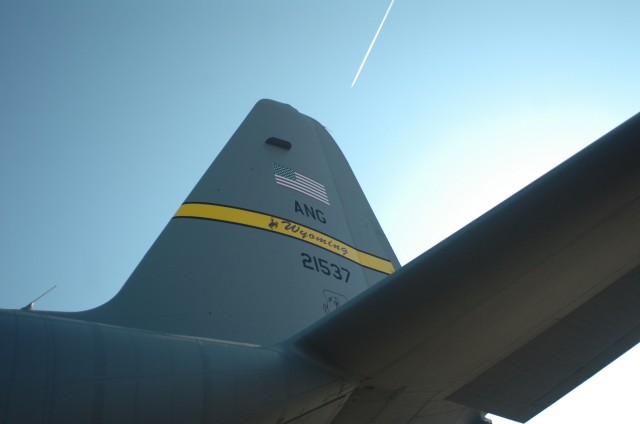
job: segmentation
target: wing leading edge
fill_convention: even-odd
[[[530,419],[640,341],[640,113],[524,189],[291,340],[298,349],[331,365],[373,391],[410,395],[415,423],[429,414],[430,405],[451,402],[520,421]],[[349,412],[352,399],[343,412]]]

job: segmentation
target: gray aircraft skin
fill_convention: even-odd
[[[246,118],[115,297],[102,306],[83,312],[0,310],[0,423],[388,423],[469,424],[486,422],[485,411],[524,423],[640,341],[640,113],[402,268],[399,263],[342,153],[322,125],[285,104],[261,99]]]

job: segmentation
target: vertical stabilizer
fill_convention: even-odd
[[[168,224],[121,290],[111,301],[95,309],[79,313],[83,318],[118,325],[259,344],[275,343],[297,332],[343,304],[399,267],[398,262],[344,156],[323,126],[287,105],[268,100],[258,102]]]

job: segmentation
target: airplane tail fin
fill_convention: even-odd
[[[258,102],[168,224],[121,290],[113,299],[98,308],[78,313],[83,319],[160,331],[259,344],[276,343],[294,334],[338,307],[398,268],[399,264],[347,162],[334,141],[322,125],[287,105],[268,100]]]

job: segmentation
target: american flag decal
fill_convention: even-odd
[[[277,184],[297,191],[328,205],[330,205],[328,197],[324,185],[285,166],[279,164],[273,163],[274,176]]]

